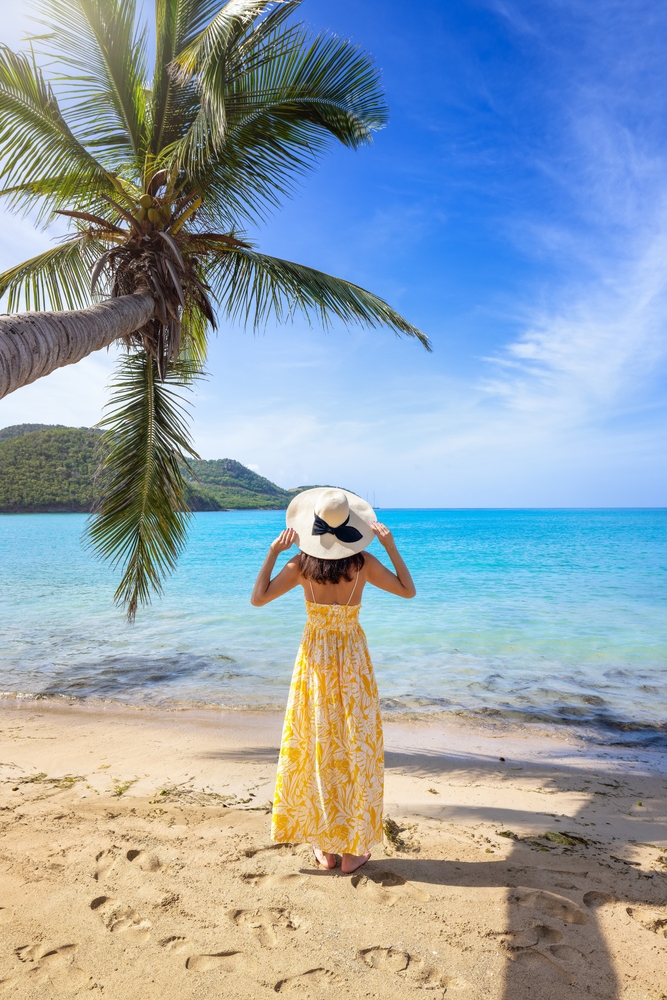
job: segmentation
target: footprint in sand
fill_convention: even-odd
[[[533,947],[539,944],[556,944],[560,942],[563,936],[560,931],[549,926],[540,924],[520,931],[508,931],[503,934],[499,944],[507,950],[512,951]]]
[[[382,972],[395,973],[404,973],[407,969],[407,977],[418,983],[421,988],[433,989],[447,987],[449,980],[441,972],[424,959],[401,950],[389,947],[376,946],[358,951],[359,957],[368,967]]]
[[[626,911],[632,918],[640,923],[643,928],[654,933],[667,938],[667,909],[656,909],[627,907]]]
[[[0,925],[8,924],[12,920],[14,916],[14,912],[12,908],[8,907],[0,907]]]
[[[232,910],[229,915],[232,921],[239,926],[246,926],[253,932],[262,946],[269,947],[275,947],[278,942],[278,929],[296,930],[298,925],[292,916],[286,910],[278,908],[260,908],[255,910]]]
[[[558,964],[539,952],[531,949],[515,953],[511,960],[511,965],[520,968],[523,974],[536,977],[536,981],[542,986],[546,986],[550,982],[555,984],[570,983],[571,977]]]
[[[430,898],[429,894],[414,885],[393,871],[383,871],[379,872],[369,871],[362,874],[353,876],[350,881],[353,887],[365,897],[382,905],[393,905],[400,900],[401,896],[406,896],[421,902],[427,902]]]
[[[519,886],[509,897],[509,902],[532,910],[544,917],[549,917],[559,919],[566,923],[581,925],[588,923],[588,916],[584,910],[568,898],[543,890],[534,890]]]
[[[138,943],[144,942],[149,938],[152,925],[147,919],[141,917],[133,908],[123,904],[110,897],[101,896],[91,901],[90,908],[98,913],[104,925],[111,933],[122,934],[132,941]]]
[[[411,955],[408,970],[408,977],[413,979],[422,989],[430,989],[441,988],[445,989],[452,984],[451,978],[445,975],[438,969],[424,959],[419,959],[417,956]]]
[[[286,978],[275,984],[274,989],[277,993],[298,991],[312,997],[312,990],[327,988],[338,983],[338,977],[330,971],[324,968],[315,968],[296,976]]]
[[[189,957],[186,962],[186,969],[196,972],[218,971],[229,972],[249,972],[254,963],[244,952],[221,952],[216,954],[194,955]]]
[[[187,938],[183,936],[171,936],[160,941],[159,944],[166,950],[178,954],[192,947],[192,942]]]
[[[261,853],[278,851],[284,853],[294,854],[295,852],[294,848],[297,846],[290,843],[273,843],[256,848],[247,848],[243,853],[246,858],[252,858]]]
[[[66,944],[53,949],[41,942],[33,945],[23,946],[15,949],[15,954],[27,967],[26,971],[32,982],[42,984],[52,980],[61,989],[68,991],[77,990],[90,984],[89,978],[79,967],[74,964],[74,955],[78,948],[78,944]]]
[[[128,850],[126,856],[128,861],[132,862],[133,866],[148,872],[154,872],[162,869],[164,866],[160,860],[156,855],[148,853],[139,849]]]
[[[266,873],[245,873],[240,876],[243,882],[254,887],[264,886],[269,887],[294,887],[305,885],[309,880],[309,876],[298,873],[287,873],[270,875]]]
[[[96,866],[94,876],[95,880],[102,882],[108,876],[118,859],[118,852],[113,848],[108,848],[99,852],[96,856]]]
[[[406,952],[392,948],[386,948],[378,946],[359,951],[359,956],[370,968],[393,972],[401,972],[408,968],[410,961],[410,955]]]
[[[617,901],[616,897],[606,892],[593,890],[586,893],[583,898],[583,901],[586,907],[590,909],[596,909],[606,905]]]
[[[550,949],[551,952],[558,960],[571,965],[589,965],[586,957],[577,949],[568,945],[553,945]]]

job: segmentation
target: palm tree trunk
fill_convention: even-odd
[[[155,307],[152,296],[144,291],[107,300],[90,308],[73,311],[45,312],[29,312],[20,314],[0,315],[0,398],[21,387],[49,374],[57,368],[78,362],[92,352],[108,346],[116,339],[132,333],[141,327],[153,316]]]

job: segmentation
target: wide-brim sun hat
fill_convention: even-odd
[[[316,558],[332,560],[343,559],[362,551],[369,546],[375,536],[371,526],[377,520],[373,508],[363,499],[348,491],[335,488],[314,488],[298,494],[290,503],[286,512],[286,525],[297,533],[296,544],[301,551]]]

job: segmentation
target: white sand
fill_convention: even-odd
[[[386,814],[402,829],[398,842],[381,845],[357,878],[317,870],[307,846],[272,846],[268,815],[282,719],[270,714],[123,711],[9,702],[0,710],[0,992],[13,997],[47,998],[89,994],[118,999],[259,998],[285,992],[313,1000],[439,998],[526,1000],[646,998],[667,1000],[667,762],[664,756],[620,748],[593,750],[557,735],[499,728],[477,729],[451,718],[424,724],[387,724]],[[531,840],[546,832],[574,835],[590,843]],[[507,829],[520,839],[497,835]]]

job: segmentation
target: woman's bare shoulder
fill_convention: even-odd
[[[375,567],[384,565],[374,555],[364,550],[364,569],[368,571]]]
[[[367,551],[363,552],[364,559],[364,563],[378,564],[380,561],[371,553]]]

